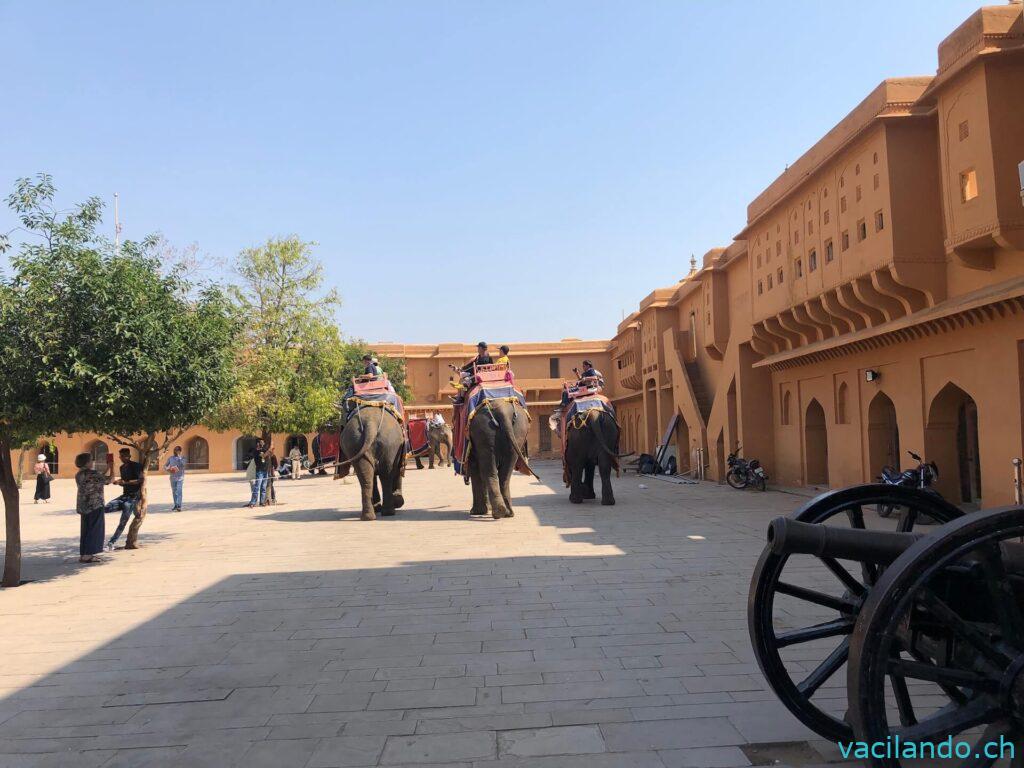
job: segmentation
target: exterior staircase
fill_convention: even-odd
[[[706,424],[712,409],[713,401],[704,384],[699,367],[695,362],[685,362],[684,364],[694,395],[699,410]]]

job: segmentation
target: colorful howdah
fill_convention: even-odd
[[[429,450],[428,427],[428,423],[427,419],[418,417],[411,417],[408,422],[407,454],[414,457],[426,455]]]
[[[527,405],[525,395],[510,384],[493,386],[481,384],[472,388],[467,394],[463,402],[455,404],[453,418],[453,465],[456,474],[465,475],[464,466],[469,453],[469,426],[475,416],[482,411],[485,419],[487,402],[504,400],[517,403],[526,411]]]
[[[346,393],[344,399],[344,407],[349,416],[357,409],[369,407],[376,408],[384,408],[392,413],[401,423],[405,423],[404,406],[402,400],[392,388],[382,391],[357,393],[351,387]]]

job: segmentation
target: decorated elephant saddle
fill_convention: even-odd
[[[563,462],[563,470],[565,466],[565,455],[569,429],[582,429],[586,423],[591,411],[600,410],[609,413],[614,420],[616,415],[614,404],[605,396],[596,392],[578,395],[571,399],[569,403],[563,410],[561,416],[560,434],[561,440],[561,451]]]
[[[415,457],[424,455],[429,451],[428,428],[428,423],[427,419],[419,417],[410,417],[407,424],[407,454]]]

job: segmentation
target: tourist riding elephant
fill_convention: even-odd
[[[565,472],[567,484],[570,488],[570,501],[577,504],[596,497],[594,486],[595,467],[599,470],[602,486],[601,505],[615,505],[611,482],[611,471],[617,467],[619,435],[619,428],[614,416],[606,410],[595,408],[585,412],[576,424],[566,424]]]
[[[348,474],[349,465],[353,468],[360,485],[362,502],[361,520],[373,520],[377,517],[374,510],[378,507],[382,516],[391,516],[403,506],[402,483],[405,465],[405,436],[402,424],[390,409],[380,407],[356,406],[342,428],[340,439],[340,459],[337,476],[342,477]],[[376,486],[380,484],[379,501]]]
[[[473,498],[472,515],[486,515],[489,509],[495,519],[513,516],[509,485],[518,461],[526,462],[523,449],[529,431],[530,417],[525,407],[518,403],[505,400],[493,400],[479,408],[469,425],[469,452],[467,467],[472,486]]]
[[[429,456],[429,468],[434,468],[434,459],[436,454],[439,466],[452,466],[451,460],[453,440],[451,427],[446,423],[442,424],[432,423],[428,426]],[[442,444],[446,448],[442,454],[441,448]]]

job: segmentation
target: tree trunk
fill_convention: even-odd
[[[15,587],[21,583],[21,558],[22,554],[20,520],[20,493],[13,473],[10,442],[6,435],[0,434],[0,492],[4,500],[6,532],[6,544],[3,575],[1,587]]]
[[[144,439],[140,450],[142,469],[141,473],[143,481],[140,490],[140,494],[138,508],[140,517],[144,517],[148,507],[148,489],[147,476],[149,469],[149,465],[153,454],[157,452],[156,437],[156,433],[148,433]]]
[[[20,449],[18,455],[17,467],[15,471],[16,483],[17,488],[21,489],[23,486],[24,462],[24,456],[27,449],[27,446],[23,444]]]

